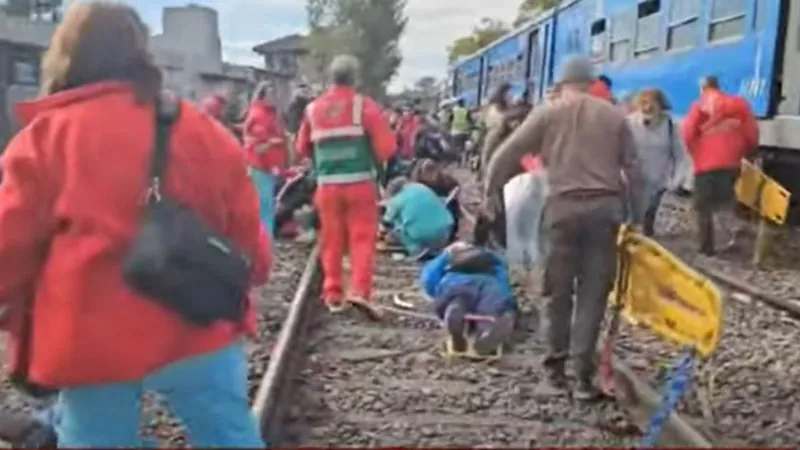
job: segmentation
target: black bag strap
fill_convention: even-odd
[[[156,101],[155,107],[156,111],[155,118],[155,135],[153,152],[149,174],[150,184],[147,195],[147,202],[152,203],[160,201],[161,197],[161,181],[165,173],[169,157],[169,137],[172,126],[180,114],[180,101],[163,94]]]

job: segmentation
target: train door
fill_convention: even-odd
[[[528,51],[528,65],[525,77],[530,94],[528,101],[535,103],[541,96],[540,62],[541,58],[540,40],[541,28],[537,28],[532,31],[528,37],[528,41],[527,45]]]
[[[552,53],[551,48],[551,23],[546,23],[543,28],[544,29],[542,43],[539,50],[540,54],[539,75],[540,84],[538,98],[541,99],[547,86],[551,83],[551,72],[549,69],[551,62],[551,57]]]

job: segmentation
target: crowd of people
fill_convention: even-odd
[[[25,126],[8,145],[0,162],[4,176],[0,188],[0,324],[9,337],[9,377],[28,394],[58,399],[34,430],[55,429],[57,433],[20,433],[22,446],[30,436],[57,438],[59,447],[139,447],[142,393],[158,391],[184,423],[192,446],[259,448],[265,444],[248,407],[247,354],[242,339],[256,331],[255,306],[242,292],[267,282],[276,238],[294,211],[306,202],[314,212],[323,269],[322,300],[333,313],[353,306],[372,321],[383,318],[372,291],[376,253],[382,245],[399,244],[410,258],[424,262],[419,281],[449,333],[451,351],[494,355],[510,337],[518,307],[508,277],[508,260],[489,246],[506,244],[506,233],[531,217],[538,226],[527,236],[528,262],[544,262],[548,382],[558,389],[572,389],[564,368],[570,355],[576,360],[576,398],[596,399],[594,354],[615,270],[617,229],[626,221],[653,235],[661,197],[677,183],[688,152],[695,171],[694,196],[699,228],[699,251],[714,253],[714,214],[731,206],[739,162],[758,146],[758,130],[746,100],[723,93],[715,77],[704,78],[700,96],[678,131],[669,116],[669,102],[659,90],[642,90],[630,105],[614,105],[611,80],[593,75],[591,62],[581,56],[567,59],[541,105],[531,106],[526,96],[510,101],[508,84],[500,87],[480,116],[469,112],[461,100],[435,125],[453,147],[454,160],[426,149],[427,118],[409,109],[393,122],[376,101],[356,91],[359,61],[351,56],[337,56],[330,68],[331,87],[317,97],[298,95],[284,118],[270,102],[269,85],[258,86],[240,127],[223,125],[224,97],[211,96],[198,107],[163,92],[161,73],[148,50],[148,30],[134,9],[115,3],[80,3],[69,8],[43,59],[41,98],[18,105],[15,111]],[[466,151],[477,122],[483,131],[480,162],[484,199],[473,242],[459,241],[458,183],[444,168]],[[534,185],[522,215],[511,215],[509,185],[524,176]],[[349,283],[343,282],[344,255],[350,259]],[[295,191],[311,200],[289,199]]]

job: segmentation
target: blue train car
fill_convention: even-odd
[[[496,41],[486,48],[483,54],[484,66],[481,101],[482,106],[498,87],[505,82],[511,84],[511,96],[521,96],[527,88],[526,77],[526,66],[528,47],[526,28],[518,28],[518,29]]]
[[[584,0],[575,3],[573,16],[582,18],[584,25],[579,32],[573,22],[559,26],[559,33],[570,35],[583,33],[580,40],[587,46],[580,51],[591,55],[599,70],[613,79],[615,95],[622,98],[645,87],[658,87],[666,93],[677,115],[684,115],[698,95],[698,80],[705,75],[718,75],[723,90],[744,96],[750,101],[757,116],[763,118],[769,117],[775,85],[768,81],[775,79],[780,45],[780,0]]]
[[[483,70],[483,50],[460,60],[453,65],[453,79],[452,83],[453,89],[453,96],[464,100],[466,107],[475,107],[479,105],[481,94],[481,82]]]

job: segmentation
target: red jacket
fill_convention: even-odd
[[[693,160],[695,173],[726,169],[735,169],[739,167],[741,159],[758,147],[759,131],[757,122],[748,102],[743,97],[728,95],[717,91],[704,94],[698,101],[693,104],[683,122],[682,137]]]
[[[137,380],[151,372],[183,358],[212,351],[238,340],[246,329],[254,330],[255,315],[251,308],[247,324],[217,323],[207,328],[194,327],[155,302],[131,291],[122,280],[122,262],[142,216],[141,200],[153,149],[154,113],[152,106],[136,104],[132,87],[119,81],[91,84],[18,105],[17,114],[25,126],[8,145],[0,163],[5,178],[0,186],[0,293],[0,304],[15,311],[9,327],[13,350],[19,343],[21,299],[32,299],[33,313],[31,379],[42,384],[59,387]],[[266,281],[270,262],[270,242],[260,223],[258,198],[240,149],[233,137],[217,122],[184,101],[181,114],[173,128],[165,191],[197,212],[211,226],[233,240],[253,260],[253,279],[258,285]]]
[[[608,101],[613,103],[614,101],[613,96],[611,91],[606,84],[599,80],[594,80],[590,85],[589,90],[589,94]]]
[[[414,159],[414,146],[417,134],[421,127],[421,118],[417,115],[412,114],[404,117],[401,120],[398,132],[401,138],[400,142],[401,146],[398,150],[399,156],[405,159]]]
[[[318,129],[328,129],[351,125],[353,121],[352,113],[353,107],[353,99],[356,94],[355,90],[349,87],[341,86],[334,86],[313,102],[306,110],[307,115],[310,110],[313,114],[312,121]],[[370,139],[374,156],[379,164],[385,163],[396,152],[396,141],[388,122],[378,105],[372,100],[364,96],[364,105],[362,115],[362,124]],[[296,141],[296,150],[302,158],[311,158],[313,151],[313,143],[311,139],[312,127],[306,115],[303,120]],[[329,111],[340,111],[341,114],[330,115]]]
[[[540,157],[529,154],[522,157],[520,163],[524,171],[528,173],[534,173],[539,171],[543,168],[543,164]]]
[[[250,106],[243,126],[244,141],[248,162],[252,167],[267,172],[278,171],[286,167],[288,154],[285,129],[273,106],[262,100],[256,100]]]

